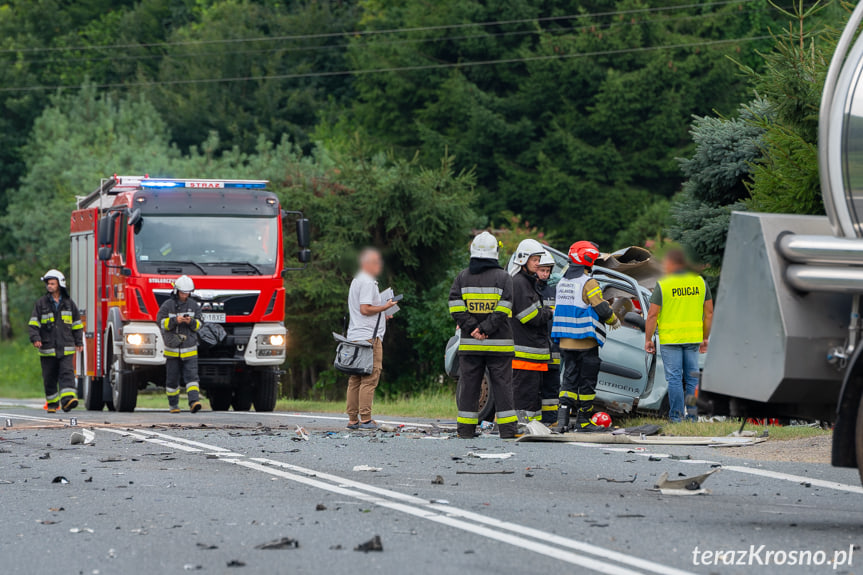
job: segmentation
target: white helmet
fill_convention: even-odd
[[[190,293],[195,290],[195,286],[193,281],[190,277],[186,275],[181,275],[174,283],[174,293],[179,292]]]
[[[535,255],[542,255],[547,253],[543,246],[537,240],[531,239],[527,239],[520,242],[514,255],[513,264],[520,266],[524,266],[530,258]]]
[[[58,282],[61,288],[66,289],[67,286],[64,274],[58,270],[52,269],[47,272],[40,278],[42,282],[47,282],[48,279],[56,279]]]
[[[470,254],[471,258],[494,259],[498,259],[498,241],[491,233],[484,231],[476,236],[472,242],[470,249]]]
[[[544,250],[543,254],[541,254],[540,260],[538,265],[541,267],[548,266],[555,266],[556,263],[552,255],[546,250]]]

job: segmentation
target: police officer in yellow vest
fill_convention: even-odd
[[[651,298],[645,333],[646,337],[645,348],[648,353],[656,353],[654,335],[658,328],[659,344],[668,386],[669,416],[672,422],[682,421],[686,415],[684,406],[694,406],[695,392],[698,381],[699,369],[698,352],[706,354],[713,313],[713,302],[710,290],[702,277],[689,270],[684,253],[679,250],[670,250],[664,258],[665,277],[658,282]],[[689,417],[694,419],[694,412]]]

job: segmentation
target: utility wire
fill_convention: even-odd
[[[425,38],[414,38],[391,40],[377,39],[370,43],[362,44],[351,43],[327,44],[233,51],[230,56],[239,55],[320,51],[343,49],[353,46],[372,47],[394,45],[433,43],[449,41],[530,35],[536,35],[545,33],[555,36],[559,33],[569,32],[583,28],[584,25],[573,26],[478,34],[471,34]],[[35,60],[19,59],[15,62],[30,64],[114,61],[119,62],[161,59],[177,60],[187,58],[203,58],[222,54],[217,52],[187,52],[179,54],[161,53],[154,54],[122,55],[87,57],[52,57]],[[656,18],[633,21],[631,20],[600,24],[602,31],[617,26],[635,26],[648,24],[697,20],[717,16],[716,11],[697,15]]]
[[[186,45],[225,44],[253,42],[319,39],[341,37],[375,36],[385,34],[437,31],[474,27],[482,27],[592,18],[681,10],[691,8],[705,8],[735,4],[748,4],[759,0],[723,0],[712,2],[702,2],[673,6],[665,6],[593,13],[586,13],[543,17],[428,26],[417,27],[374,30],[360,30],[311,34],[234,38],[214,40],[193,40],[166,42],[102,45],[83,45],[67,47],[10,48],[0,50],[0,54],[5,53],[26,53],[110,49],[135,48]]]
[[[517,58],[421,65],[367,69],[345,70],[338,71],[220,78],[167,80],[161,81],[145,81],[122,83],[108,83],[91,85],[97,88],[126,88],[165,85],[207,84],[254,81],[296,79],[321,77],[358,76],[379,73],[388,73],[440,69],[471,68],[494,65],[501,65],[530,62],[568,59],[676,49],[695,48],[742,42],[748,42],[769,39],[770,34],[752,37],[676,44],[568,54],[545,55]],[[6,88],[0,88],[0,92],[26,92],[52,90],[67,88],[80,88],[80,86],[55,86],[33,86]]]

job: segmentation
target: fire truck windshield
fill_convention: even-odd
[[[134,251],[138,269],[143,273],[173,275],[179,273],[219,275],[243,274],[248,275],[272,275],[276,271],[279,226],[277,217],[254,217],[145,215],[134,228]]]

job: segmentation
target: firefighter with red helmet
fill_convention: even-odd
[[[69,296],[64,275],[56,269],[51,269],[41,279],[45,284],[47,293],[37,300],[28,323],[30,341],[39,352],[48,413],[55,413],[59,406],[66,413],[76,407],[78,403],[74,373],[74,354],[83,350],[83,325],[78,308]]]
[[[200,305],[190,297],[195,288],[193,280],[184,274],[175,281],[171,297],[163,303],[158,312],[157,319],[165,344],[166,370],[166,390],[170,413],[180,413],[179,399],[181,379],[185,384],[191,413],[195,413],[201,409],[198,372],[197,333],[203,325],[201,319]]]
[[[537,274],[540,262],[547,250],[537,241],[530,238],[521,242],[515,252],[510,272],[513,277],[513,305],[511,322],[515,349],[515,356],[512,361],[514,402],[516,411],[521,412],[528,421],[540,419],[542,415],[540,390],[544,373],[548,371],[548,364],[551,359],[548,335],[548,323],[553,313],[552,308],[544,307],[540,293]]]
[[[607,330],[619,327],[620,323],[608,302],[603,299],[601,287],[597,281],[591,277],[590,272],[600,253],[596,245],[587,241],[573,243],[569,251],[570,265],[557,287],[551,337],[560,347],[563,369],[559,395],[558,432],[563,433],[570,429],[570,414],[576,414],[573,430],[583,432],[602,431],[605,429],[590,421],[593,415],[597,380],[600,369],[599,350],[605,342]]]

